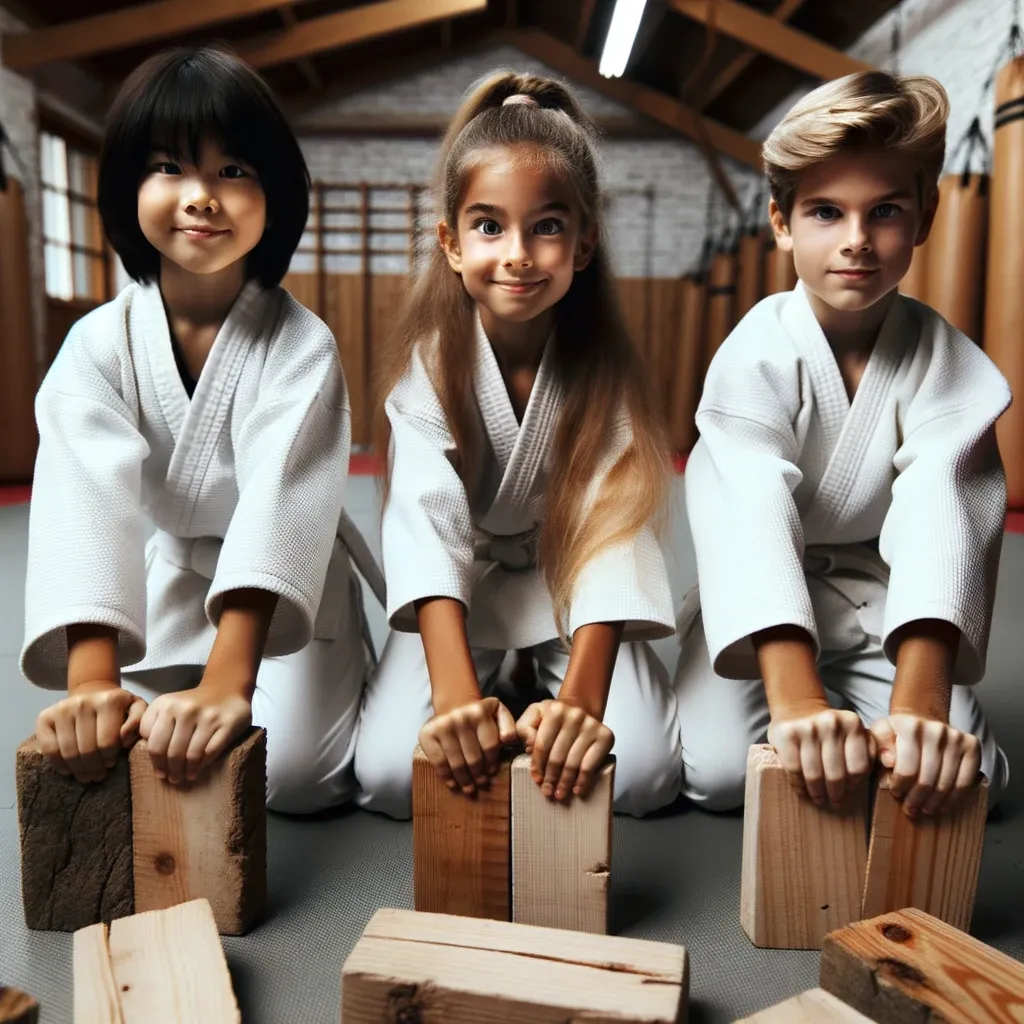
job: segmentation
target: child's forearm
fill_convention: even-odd
[[[772,719],[776,721],[791,719],[813,714],[828,707],[828,700],[817,670],[813,639],[803,628],[785,625],[770,628],[753,634],[752,639],[757,655]]]
[[[948,723],[952,691],[952,675],[960,639],[960,631],[947,621],[924,619],[910,623],[901,629],[898,641],[896,670],[890,702],[890,714],[908,714]]]
[[[112,627],[94,624],[77,624],[66,627],[66,638],[68,650],[67,684],[69,695],[79,684],[107,682],[114,687],[120,686],[120,674],[118,656],[118,630]]]
[[[464,608],[460,601],[449,598],[437,597],[424,599],[415,603],[419,629],[424,649],[431,687],[433,708],[436,714],[444,714],[460,706],[483,698],[469,647]]]
[[[278,602],[278,595],[255,587],[225,592],[216,636],[200,686],[238,694],[251,701],[255,689],[256,679],[271,621]]]
[[[588,714],[599,720],[603,719],[624,624],[618,623],[592,623],[579,627],[573,635],[573,644],[566,675],[559,692],[558,699],[579,707]]]

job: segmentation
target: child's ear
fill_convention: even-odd
[[[584,270],[589,264],[596,249],[598,238],[598,231],[596,225],[590,225],[581,230],[577,242],[573,265],[576,272]]]
[[[922,219],[915,240],[915,247],[924,244],[928,239],[934,220],[937,211],[939,200],[939,193],[937,189],[933,189],[930,195],[926,201],[922,213]]]
[[[457,273],[461,273],[461,255],[456,234],[452,231],[445,221],[441,220],[437,225],[437,234],[439,243],[444,251],[450,266]]]
[[[791,252],[794,246],[787,221],[774,198],[771,198],[769,204],[769,217],[777,247],[780,251]]]

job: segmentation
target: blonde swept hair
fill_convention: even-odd
[[[762,154],[772,196],[786,219],[791,213],[800,172],[833,156],[863,149],[891,149],[904,153],[916,163],[922,200],[935,188],[944,164],[949,101],[944,87],[931,76],[902,76],[879,70],[856,73],[828,82],[813,90],[790,109],[763,144]]]
[[[594,128],[570,90],[554,79],[502,70],[483,79],[468,91],[443,140],[433,193],[441,216],[452,231],[472,176],[498,150],[509,151],[526,166],[543,168],[573,192],[585,227],[594,230],[597,241],[588,266],[575,273],[568,292],[554,307],[553,366],[564,391],[550,453],[544,507],[539,529],[538,562],[552,596],[557,629],[564,643],[575,585],[582,569],[599,551],[634,537],[644,526],[660,524],[667,509],[671,472],[667,431],[625,324],[607,252]],[[407,371],[418,344],[457,449],[454,463],[468,492],[476,486],[482,468],[474,386],[476,306],[439,244],[434,245],[414,280],[382,357],[375,436],[378,453],[389,453],[390,427],[383,403]],[[593,502],[587,501],[608,457],[623,411],[629,419],[630,440],[602,480]],[[391,458],[383,479],[385,503],[390,490]],[[504,102],[513,95],[531,97],[536,103]]]

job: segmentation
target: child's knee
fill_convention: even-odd
[[[404,751],[396,749],[394,745],[383,747],[357,743],[355,761],[355,772],[358,789],[357,802],[364,809],[384,814],[393,818],[404,820],[411,818],[412,761],[413,750]]]
[[[737,744],[724,744],[713,748],[704,757],[695,757],[688,750],[684,755],[683,780],[682,791],[688,799],[705,810],[721,812],[734,810],[743,806],[744,801],[747,755],[748,747]]]
[[[642,740],[615,745],[612,752],[616,757],[614,793],[614,812],[641,817],[671,804],[680,793],[681,762],[679,746],[674,731],[666,736],[649,736]]]
[[[312,814],[347,802],[354,795],[355,785],[351,765],[340,765],[333,769],[325,771],[323,766],[311,760],[298,757],[293,753],[276,756],[271,755],[268,748],[267,775],[267,807],[275,812],[293,814]]]

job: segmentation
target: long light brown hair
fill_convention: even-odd
[[[467,94],[444,139],[434,186],[437,206],[453,233],[471,176],[495,149],[514,150],[536,160],[574,192],[585,228],[593,228],[597,241],[590,263],[575,274],[569,291],[555,307],[554,366],[565,394],[548,463],[548,483],[539,538],[539,562],[552,596],[557,627],[564,642],[575,583],[583,566],[605,547],[627,541],[646,525],[660,526],[666,509],[670,474],[667,434],[623,318],[607,254],[593,127],[570,91],[558,81],[527,74],[499,72],[481,81]],[[377,452],[388,453],[391,429],[382,404],[409,367],[416,344],[436,337],[430,356],[420,348],[458,452],[456,467],[468,490],[478,481],[480,454],[474,386],[475,352],[475,305],[438,244],[418,272],[382,361],[376,435]],[[615,428],[623,413],[628,416],[632,438],[607,474],[592,504],[585,500],[601,463],[607,461]],[[538,105],[502,103],[513,94],[533,97]],[[383,483],[385,502],[389,491],[391,467],[389,458]]]

